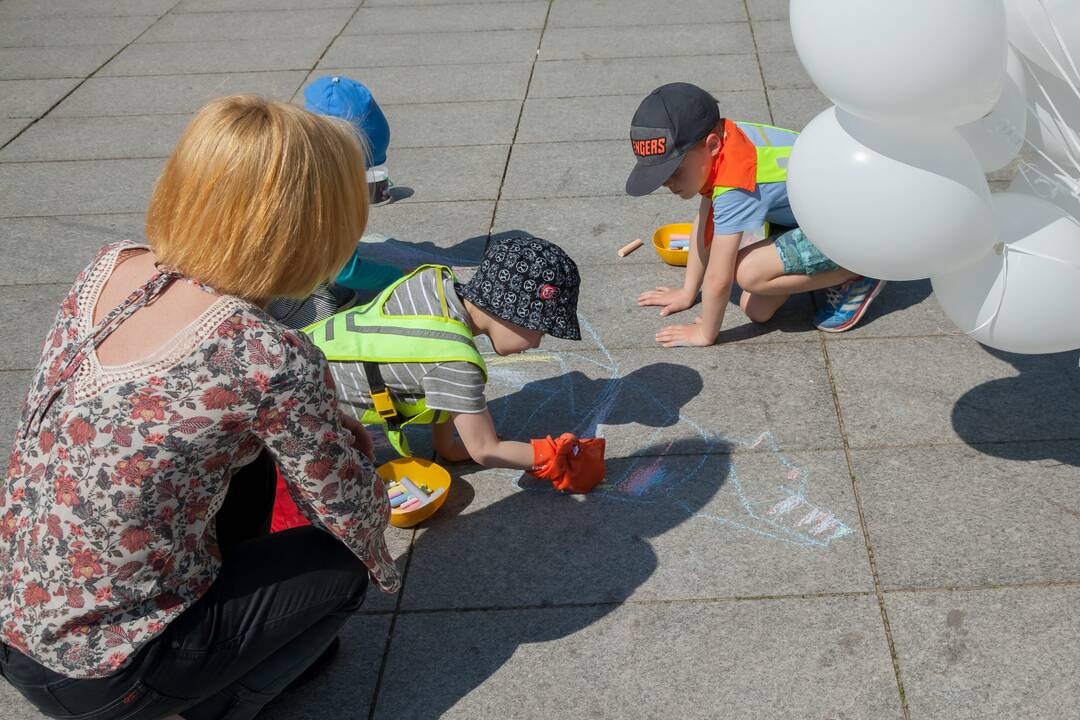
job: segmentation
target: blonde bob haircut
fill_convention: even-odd
[[[350,257],[366,225],[369,206],[363,147],[354,129],[345,122],[314,114],[290,104],[244,95],[220,98],[204,106],[187,126],[155,185],[146,218],[146,235],[159,261],[222,292],[260,303],[276,297],[303,297],[336,274]]]

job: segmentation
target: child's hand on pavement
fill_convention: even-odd
[[[694,346],[703,347],[712,345],[716,341],[705,338],[702,334],[701,329],[702,318],[698,317],[690,325],[674,325],[665,327],[655,335],[656,341],[665,347],[679,347]]]
[[[639,306],[662,306],[660,315],[665,316],[685,310],[691,307],[694,301],[694,295],[687,292],[682,288],[658,287],[652,290],[642,293],[638,299]]]

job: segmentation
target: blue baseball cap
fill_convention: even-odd
[[[369,160],[372,167],[386,163],[386,154],[390,138],[390,130],[386,118],[367,87],[357,81],[341,76],[325,76],[313,81],[304,91],[305,109],[312,112],[344,119],[353,125],[366,143],[370,154]]]

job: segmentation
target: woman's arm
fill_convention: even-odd
[[[259,398],[250,429],[270,451],[298,508],[309,520],[316,521],[342,540],[368,567],[373,577],[384,590],[393,592],[401,580],[382,536],[389,520],[390,509],[385,489],[369,458],[353,445],[362,445],[363,438],[356,439],[339,415],[333,380],[325,356],[305,338],[294,332],[285,333],[275,368],[266,389]],[[267,372],[254,360],[250,372]],[[262,358],[276,359],[273,353],[264,352]]]

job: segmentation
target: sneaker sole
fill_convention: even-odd
[[[843,324],[838,326],[829,328],[818,326],[819,330],[824,332],[837,333],[846,331],[858,323],[865,313],[868,308],[886,284],[886,281],[881,281],[875,288],[867,299],[862,304],[857,312],[847,321]]]

